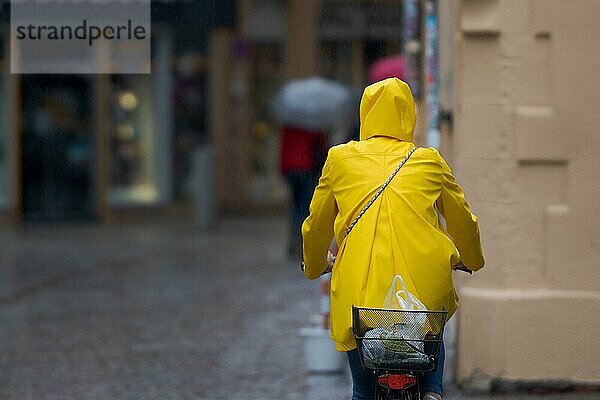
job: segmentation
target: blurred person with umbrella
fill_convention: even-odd
[[[303,221],[308,215],[309,203],[327,153],[327,132],[348,122],[350,118],[352,105],[352,94],[348,88],[334,81],[318,77],[295,80],[284,85],[276,96],[272,104],[272,111],[276,120],[282,125],[282,134],[280,150],[280,171],[287,181],[292,197],[292,205],[290,215],[290,234],[288,251],[291,257],[300,259],[302,254],[301,227]]]

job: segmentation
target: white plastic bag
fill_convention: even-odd
[[[424,311],[428,310],[418,298],[408,291],[401,275],[395,275],[384,301],[383,308],[407,310]],[[401,283],[402,290],[397,290],[397,282]]]
[[[408,291],[405,283],[401,275],[395,275],[389,289],[384,302],[383,308],[392,309],[397,309],[411,311],[427,311],[426,306],[413,294]],[[425,330],[425,326],[427,321],[427,314],[422,312],[409,312],[402,315],[402,319],[401,323],[394,327],[395,334],[400,336],[407,340],[412,344],[417,346],[420,351],[423,351],[423,339],[422,334]],[[401,290],[397,290],[397,283],[401,283]]]

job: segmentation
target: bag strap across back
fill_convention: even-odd
[[[376,193],[362,209],[357,216],[353,221],[347,228],[345,232],[344,237],[348,236],[358,221],[363,215],[367,210],[375,201],[389,184],[409,158],[416,150],[417,148],[416,146],[411,149],[392,173],[379,189]]]

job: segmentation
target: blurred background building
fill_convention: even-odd
[[[5,220],[30,221],[77,219],[104,221],[151,215],[184,216],[191,212],[195,190],[213,193],[219,212],[237,213],[284,209],[287,195],[277,167],[279,128],[269,113],[269,102],[280,86],[291,79],[319,75],[337,80],[356,89],[358,98],[369,78],[369,66],[381,58],[403,54],[407,63],[407,79],[416,93],[419,111],[417,144],[438,146],[449,160],[479,217],[488,266],[479,276],[459,281],[462,303],[458,324],[458,380],[467,383],[474,375],[523,381],[569,381],[600,384],[599,350],[600,275],[598,271],[600,222],[593,207],[600,185],[598,94],[600,55],[592,40],[600,34],[596,21],[600,15],[600,3],[594,0],[302,0],[187,1],[152,2],[152,75],[45,76],[9,74],[8,3],[2,3],[0,37],[0,214]],[[215,184],[202,187],[193,161],[196,150],[209,147],[215,153]],[[337,138],[348,138],[353,127],[351,123]]]
[[[277,170],[279,128],[269,112],[269,104],[277,90],[288,80],[318,74],[354,87],[357,103],[368,78],[368,69],[377,60],[407,51],[412,66],[410,80],[423,106],[422,90],[425,85],[423,58],[424,2],[416,0],[398,1],[316,1],[247,0],[243,1],[160,1],[152,2],[152,73],[148,75],[18,75],[9,73],[9,2],[1,3],[2,130],[0,169],[0,216],[17,221],[35,221],[71,219],[107,221],[132,216],[183,216],[190,213],[201,167],[194,164],[195,150],[209,146],[216,155],[216,187],[213,191],[220,212],[243,212],[286,207],[287,192]],[[356,128],[357,121],[350,121],[347,131]]]
[[[421,110],[426,110],[424,88],[427,84],[425,62],[425,6],[428,2],[415,0],[401,1],[335,1],[313,0],[302,1],[249,0],[237,2],[238,23],[235,31],[220,31],[215,34],[213,63],[224,66],[214,77],[215,96],[212,105],[213,134],[217,151],[218,190],[219,202],[223,208],[236,210],[245,207],[272,208],[285,203],[286,193],[278,174],[277,161],[279,128],[269,113],[270,102],[279,87],[287,81],[316,75],[332,79],[351,87],[356,92],[356,111],[364,87],[369,81],[369,69],[377,61],[402,54],[407,58],[409,65],[406,78],[412,84]],[[339,132],[329,132],[331,144],[347,140],[357,130],[358,120],[354,120]],[[417,136],[424,142],[427,112],[422,112]],[[233,116],[231,110],[237,111]]]
[[[0,144],[0,214],[15,221],[86,220],[108,221],[131,215],[171,215],[173,209],[189,203],[193,152],[195,148],[209,141],[206,112],[208,101],[208,65],[211,31],[218,27],[235,28],[235,5],[233,1],[152,1],[152,73],[145,75],[18,75],[9,73],[9,2],[0,2],[0,65],[2,72],[0,99],[2,106]]]

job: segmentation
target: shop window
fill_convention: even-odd
[[[282,70],[283,60],[283,45],[277,41],[263,41],[252,44],[250,56],[250,80],[252,84],[251,91],[253,100],[252,121],[250,136],[250,165],[252,173],[251,196],[255,202],[263,204],[281,201],[282,191],[278,174],[279,136],[277,125],[273,122],[270,106],[273,99],[283,82]]]
[[[22,147],[21,163],[22,211],[24,220],[41,221],[61,219],[88,219],[94,217],[93,184],[94,147],[93,131],[90,123],[92,116],[92,91],[90,77],[78,75],[49,75],[28,74],[21,76],[22,119],[21,149]]]
[[[111,157],[111,180],[110,199],[112,204],[145,203],[153,203],[157,201],[159,196],[155,178],[154,161],[156,157],[154,116],[153,112],[152,75],[117,75],[112,77],[112,86]]]

